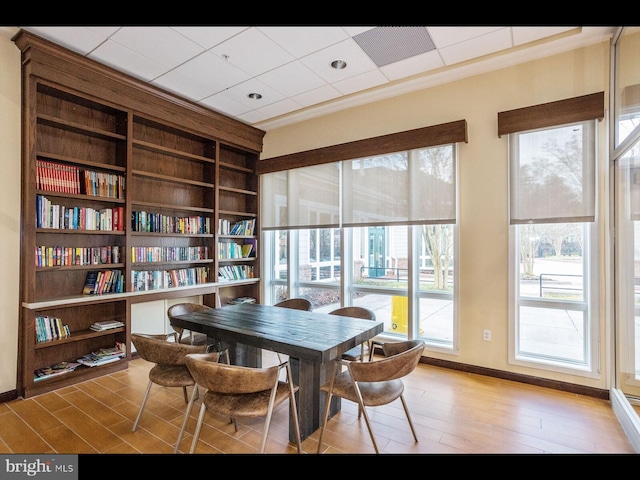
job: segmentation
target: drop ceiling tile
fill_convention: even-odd
[[[224,90],[225,95],[246,106],[251,109],[255,109],[280,101],[285,98],[282,94],[254,78]],[[262,95],[262,99],[255,100],[248,97],[249,93],[258,93]]]
[[[217,27],[193,26],[184,26],[180,27],[170,27],[173,29],[196,43],[206,49],[209,49],[227,40],[233,36],[249,28],[240,26],[227,27],[223,26]]]
[[[250,28],[212,48],[210,51],[221,58],[228,56],[228,62],[252,76],[256,76],[290,62],[294,60],[294,57],[268,37],[255,28]]]
[[[379,68],[385,76],[391,81],[399,80],[410,76],[430,71],[445,66],[443,61],[437,50],[426,52]]]
[[[301,105],[289,98],[285,98],[285,99],[255,110],[255,112],[261,115],[265,115],[265,118],[270,118],[289,113],[300,109]]]
[[[332,86],[327,84],[319,88],[293,96],[292,99],[304,107],[315,105],[327,101],[340,97],[342,94]]]
[[[429,26],[427,29],[437,48],[441,48],[456,44],[479,37],[504,28],[506,27],[493,26],[481,27],[462,27],[456,26],[434,27]]]
[[[167,67],[167,70],[183,63],[194,56],[204,52],[204,48],[176,31],[168,27],[152,26],[154,27],[123,27],[109,39],[139,54]]]
[[[376,69],[333,83],[333,86],[344,95],[347,95],[352,93],[386,84],[390,81],[377,69]]]
[[[201,100],[200,103],[217,111],[229,115],[236,116],[241,115],[251,110],[252,109],[243,104],[226,95],[224,91]]]
[[[511,34],[508,28],[503,28],[484,35],[449,46],[440,49],[441,56],[447,66],[462,62],[474,58],[479,57],[504,50],[512,46]]]
[[[174,72],[180,76],[190,79],[202,85],[206,85],[208,89],[207,94],[200,97],[201,98],[223,90],[248,80],[251,77],[247,73],[242,71],[216,55],[208,51],[201,54],[177,67],[173,71],[168,73],[166,77],[171,78],[170,74]],[[157,80],[163,82],[162,77]]]
[[[304,64],[327,82],[332,83],[376,69],[376,65],[352,39],[348,39],[307,56],[300,60]],[[331,67],[331,62],[337,59],[341,59],[347,62],[347,67],[341,70],[338,70]]]
[[[210,85],[206,85],[191,78],[185,76],[175,70],[172,70],[152,81],[153,84],[159,87],[173,92],[194,101],[199,101],[219,91]]]
[[[553,27],[548,26],[544,27],[512,27],[513,33],[513,39],[514,45],[520,45],[554,35],[572,30],[578,31],[575,26],[569,27]]]
[[[108,38],[112,34],[120,27],[21,27],[25,30],[47,39],[50,39],[58,44],[84,55],[88,54]]]
[[[257,77],[257,79],[286,96],[293,96],[326,85],[326,82],[299,61],[294,61],[270,71]]]
[[[142,55],[112,41],[108,40],[93,51],[88,57],[94,60],[145,81],[150,81],[161,75],[167,70],[167,66]]]
[[[258,27],[259,30],[266,35],[296,58],[300,58],[307,55],[347,39],[351,37],[342,28],[332,26],[306,27],[287,26],[283,27]]]

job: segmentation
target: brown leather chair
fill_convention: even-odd
[[[184,393],[185,403],[188,403],[186,414],[190,411],[193,403],[198,395],[198,388],[185,363],[185,355],[196,353],[204,353],[208,350],[206,345],[188,345],[166,340],[174,335],[168,335],[160,334],[156,335],[137,333],[131,333],[131,340],[139,356],[145,360],[156,364],[149,371],[149,381],[136,418],[133,425],[132,431],[136,431],[153,383],[165,387],[181,387]],[[176,452],[182,434],[181,430],[175,446]],[[187,387],[193,387],[191,396],[187,396]]]
[[[295,396],[298,387],[293,384],[290,365],[288,361],[281,364],[263,368],[258,368],[224,364],[213,361],[205,354],[192,354],[186,356],[186,364],[198,385],[207,390],[202,397],[202,402],[191,446],[190,453],[194,452],[206,411],[231,417],[235,422],[236,418],[265,416],[260,452],[264,454],[272,413],[275,407],[288,399],[289,401],[297,442],[298,453],[302,453],[299,424]],[[286,372],[286,381],[279,380],[280,372],[284,368]]]
[[[370,362],[373,357],[375,346],[381,346],[384,344],[377,340],[370,340],[349,350],[342,355],[342,359],[352,361],[358,360],[363,361],[367,355]],[[376,321],[376,314],[371,310],[367,308],[359,306],[348,306],[333,310],[328,314],[335,315],[340,315]]]
[[[200,332],[195,332],[171,325],[177,336],[177,342],[182,343],[196,345],[207,345],[207,335]],[[214,308],[205,305],[185,302],[176,304],[168,308],[167,313],[169,319],[175,316],[196,312],[211,310]]]
[[[277,303],[273,306],[300,310],[307,311],[312,311],[312,303],[308,300],[304,298],[290,298],[292,299],[287,299]]]
[[[351,361],[334,362],[334,371],[330,376],[331,380],[322,386],[321,390],[327,393],[323,419],[317,452],[321,453],[322,443],[327,423],[331,400],[334,395],[357,403],[364,417],[375,451],[379,453],[378,448],[366,408],[389,404],[399,398],[400,399],[415,441],[419,442],[403,395],[404,385],[401,379],[413,372],[419,361],[425,346],[424,340],[411,340],[407,341],[384,344],[385,359],[367,362]],[[347,370],[339,371],[339,363],[346,364]]]

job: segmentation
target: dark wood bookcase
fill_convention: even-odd
[[[85,58],[22,30],[13,39],[22,52],[23,110],[20,315],[17,393],[25,398],[128,367],[130,357],[131,305],[136,303],[201,295],[205,304],[220,308],[236,297],[252,296],[260,301],[258,230],[258,180],[255,171],[265,132],[203,108]],[[95,367],[80,366],[72,371],[36,381],[34,371],[65,362],[72,362],[91,352],[115,346],[116,342],[127,346],[127,355],[119,361]],[[37,342],[35,316],[57,317],[69,328],[70,336]],[[219,244],[253,242],[253,252],[244,258],[220,259]],[[104,293],[93,295],[82,294],[88,272],[107,272]],[[233,235],[219,231],[224,221],[228,225],[251,221],[252,230]],[[119,319],[125,326],[103,331],[89,329],[94,322]],[[232,264],[245,274],[231,280],[224,279],[219,270]]]

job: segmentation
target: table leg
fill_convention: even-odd
[[[299,420],[301,440],[304,440],[320,428],[326,400],[326,394],[319,389],[328,380],[328,376],[331,372],[331,364],[320,364],[294,358],[290,358],[294,384],[299,386],[296,398]],[[329,419],[341,409],[341,398],[333,397],[331,403]],[[289,438],[291,442],[296,443],[293,423],[290,419],[289,432]]]
[[[222,341],[220,343],[222,348],[228,349],[230,362],[231,364],[255,367],[262,367],[262,349],[244,344]]]

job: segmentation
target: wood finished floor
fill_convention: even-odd
[[[405,381],[405,395],[419,439],[418,444],[414,442],[399,401],[369,410],[379,447],[382,454],[635,454],[608,401],[585,396],[421,364]],[[25,400],[20,399],[0,404],[0,453],[7,454],[140,454],[171,454],[183,417],[185,405],[181,390],[153,386],[137,432],[131,431],[147,382],[150,363],[137,359],[130,362],[129,369]],[[227,418],[207,414],[196,451],[202,454],[219,453],[256,454],[260,444],[263,419],[240,420],[237,434]],[[331,419],[324,440],[323,453],[370,454],[374,451],[363,419],[358,420],[356,404],[343,400],[341,412]],[[297,453],[294,445],[288,443],[288,407],[286,403],[277,408],[269,434],[267,453]],[[180,449],[183,453],[189,451],[200,403],[192,411]],[[317,453],[319,430],[303,441],[304,453]]]

